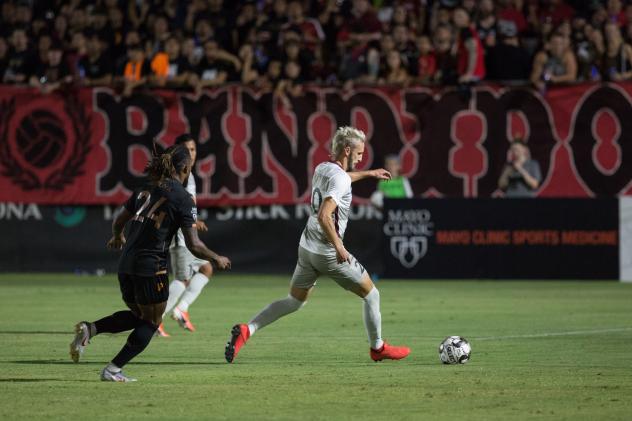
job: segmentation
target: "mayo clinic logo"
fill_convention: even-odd
[[[431,214],[429,210],[423,209],[413,209],[403,210],[389,210],[387,219],[383,227],[384,234],[389,237],[391,254],[395,258],[406,268],[413,268],[426,254],[428,250],[428,238],[433,235],[434,224],[431,220]]]

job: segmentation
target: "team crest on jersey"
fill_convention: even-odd
[[[87,155],[91,149],[90,141],[91,135],[91,120],[79,103],[76,95],[70,95],[64,100],[57,96],[52,95],[31,101],[24,107],[17,107],[15,98],[0,102],[0,166],[2,174],[25,191],[38,190],[62,190],[78,176],[82,174]]]

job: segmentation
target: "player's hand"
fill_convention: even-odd
[[[382,180],[390,180],[392,177],[389,171],[386,170],[382,168],[378,169],[373,170],[373,172],[372,176],[375,178]]]
[[[208,230],[208,228],[204,221],[197,220],[196,223],[196,229],[199,231],[203,232],[207,232]]]
[[[340,264],[347,262],[345,263],[350,263],[351,261],[351,256],[349,252],[343,247],[345,246],[340,246],[342,247],[336,248],[336,254],[337,262]]]
[[[226,257],[222,256],[218,256],[215,260],[215,262],[218,268],[222,270],[229,269],[231,268],[231,260]]]
[[[107,248],[111,250],[121,250],[127,241],[123,235],[120,236],[113,236],[107,243]]]

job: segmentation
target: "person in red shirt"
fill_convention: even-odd
[[[573,17],[575,13],[575,10],[563,0],[546,0],[541,8],[539,12],[541,21],[550,20],[554,27],[559,25],[564,21],[570,21]]]
[[[419,53],[417,61],[417,77],[420,83],[425,84],[431,83],[433,81],[437,68],[437,62],[431,40],[427,35],[423,35],[417,38],[417,43],[416,43]]]
[[[519,34],[527,30],[528,25],[524,13],[516,7],[515,0],[498,0],[498,19],[501,20],[510,21],[514,23]]]
[[[476,82],[482,80],[485,76],[484,48],[476,30],[470,19],[468,12],[462,8],[456,8],[453,13],[453,21],[458,31],[457,50],[457,69],[459,76],[459,82],[462,83]]]

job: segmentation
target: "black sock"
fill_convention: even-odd
[[[139,325],[141,321],[132,311],[129,310],[125,311],[120,311],[96,321],[92,323],[97,331],[93,334],[108,333],[117,333],[133,329]]]
[[[113,358],[112,363],[121,368],[145,349],[150,342],[158,326],[146,321],[141,320],[140,324],[131,332],[126,343],[118,354]]]

